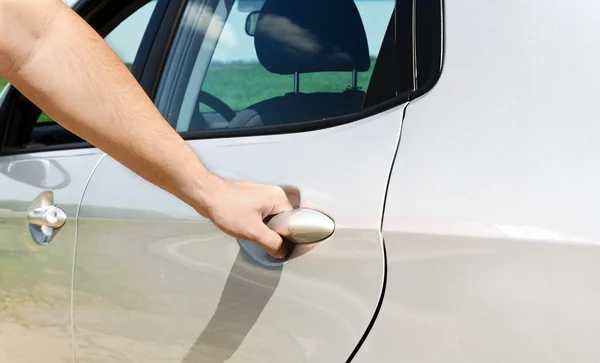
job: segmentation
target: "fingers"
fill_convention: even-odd
[[[283,241],[281,236],[267,227],[261,219],[259,223],[258,223],[252,228],[253,232],[251,241],[254,242],[262,247],[272,256],[280,259],[286,257],[286,252],[283,246]],[[282,188],[277,187],[275,190],[275,197],[274,203],[269,215],[279,214],[294,209],[285,192]]]
[[[255,243],[262,247],[272,256],[280,259],[286,257],[286,252],[284,247],[282,243],[283,241],[281,236],[275,232],[270,229],[261,221],[256,227],[256,229],[252,235],[250,240]]]
[[[288,197],[283,189],[279,188],[278,197],[274,206],[272,214],[279,214],[288,211],[292,210],[294,208]]]
[[[279,214],[292,210],[293,206],[283,189],[279,187],[256,185],[231,184],[232,192],[223,195],[235,196],[217,201],[211,212],[211,221],[217,225],[224,232],[232,236],[250,241],[262,247],[272,256],[280,259],[285,258],[286,252],[282,237],[277,233],[271,230],[264,222],[264,218],[270,215]]]

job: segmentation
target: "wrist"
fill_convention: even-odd
[[[215,203],[214,201],[217,195],[222,192],[226,182],[225,180],[207,171],[205,175],[195,180],[194,184],[190,189],[188,199],[186,202],[195,209],[198,213],[204,217],[209,218]]]

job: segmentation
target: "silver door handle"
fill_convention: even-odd
[[[43,246],[48,245],[59,229],[65,225],[67,218],[65,211],[61,208],[54,205],[54,197],[52,191],[44,191],[33,201],[28,210],[27,219],[29,223],[29,229],[33,239],[36,243]]]
[[[265,222],[268,227],[279,234],[283,237],[295,243],[302,244],[313,243],[321,241],[332,235],[335,229],[335,223],[330,217],[318,211],[309,209],[299,208],[293,210],[272,216],[266,219]]]
[[[55,229],[61,228],[65,224],[67,216],[64,210],[59,207],[53,206],[47,206],[34,209],[28,212],[27,218],[30,223],[39,226],[43,226]]]

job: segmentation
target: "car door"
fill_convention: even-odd
[[[178,130],[211,171],[225,178],[278,185],[289,191],[290,199],[297,207],[320,211],[335,222],[335,233],[320,243],[296,246],[288,260],[273,260],[255,245],[229,237],[182,202],[132,173],[112,158],[105,156],[93,173],[82,200],[74,273],[74,327],[77,362],[345,362],[359,346],[376,314],[385,286],[385,255],[380,232],[387,183],[400,132],[403,110],[414,87],[411,1],[312,0],[308,1],[190,1],[170,5],[159,34],[172,34],[169,44],[154,46],[140,80],[170,123]],[[287,34],[288,43],[265,51],[269,60],[288,59],[277,65],[271,64],[256,44],[267,34]],[[289,57],[288,46],[301,47],[311,41],[300,63]],[[280,20],[269,33],[269,22],[279,16]],[[299,24],[310,29],[304,35],[297,32]],[[240,127],[230,127],[234,117]],[[252,125],[243,120],[249,113]],[[333,29],[328,37],[323,29]]]
[[[8,86],[1,92],[0,115],[0,186],[0,362],[20,363],[35,362],[68,362],[73,360],[71,309],[73,260],[77,225],[76,220],[81,197],[91,174],[103,154],[65,130],[25,99],[17,90]],[[132,63],[156,1],[117,6],[105,1],[81,1],[73,7],[103,35],[124,62]],[[112,24],[107,24],[103,19],[111,19]],[[51,224],[53,215],[58,221]],[[51,218],[44,219],[44,213]]]

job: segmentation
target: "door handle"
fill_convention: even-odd
[[[49,206],[45,207],[40,207],[35,209],[28,212],[27,218],[30,223],[42,227],[47,227],[55,229],[61,228],[65,224],[66,220],[66,214],[64,210],[59,207],[53,206]]]
[[[335,222],[328,216],[321,212],[311,209],[299,208],[293,210],[275,215],[267,218],[265,222],[268,227],[279,234],[284,238],[298,244],[305,244],[318,242],[327,238],[333,234],[335,229]]]
[[[54,197],[52,191],[44,191],[33,201],[28,210],[27,219],[29,223],[29,227],[32,237],[36,243],[43,246],[49,244],[57,232],[66,223],[67,215],[63,209],[54,205]]]
[[[299,208],[293,210],[268,217],[263,222],[272,230],[280,235],[284,238],[283,242],[288,254],[285,258],[277,259],[271,256],[261,247],[251,242],[241,239],[237,239],[241,250],[245,257],[250,261],[264,268],[271,269],[280,269],[286,261],[290,259],[294,251],[301,251],[295,254],[296,258],[306,252],[310,249],[310,244],[319,242],[329,237],[334,233],[335,227],[334,220],[325,214],[315,210]],[[298,249],[294,247],[304,246]]]

